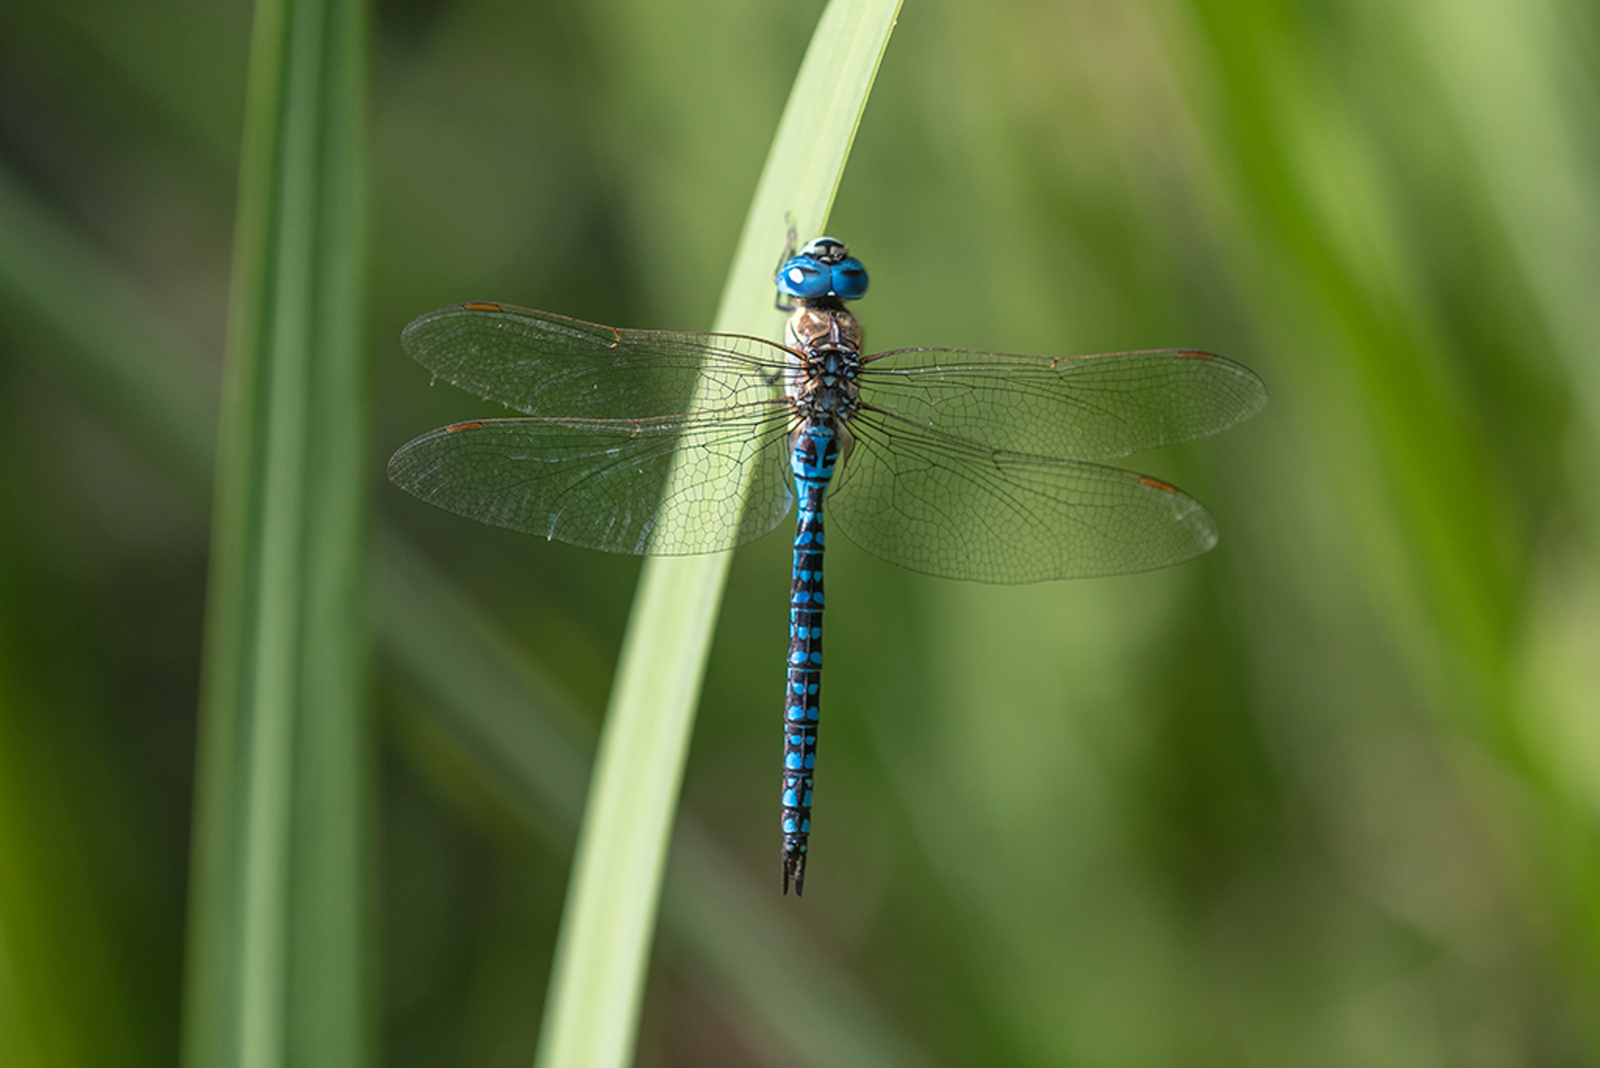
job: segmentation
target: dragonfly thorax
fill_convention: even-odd
[[[820,300],[804,303],[791,313],[786,326],[786,345],[796,353],[826,347],[852,350],[859,353],[863,339],[863,332],[858,320],[839,300]]]
[[[810,302],[796,309],[789,319],[786,331],[792,373],[786,388],[787,399],[795,407],[797,421],[847,421],[854,413],[859,403],[860,351],[862,332],[859,322],[840,302]]]

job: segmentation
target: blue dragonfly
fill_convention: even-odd
[[[468,518],[593,549],[632,554],[695,554],[725,550],[770,532],[799,502],[791,587],[782,792],[783,888],[803,892],[813,787],[822,659],[824,504],[834,525],[861,548],[906,568],[942,577],[1008,584],[1136,572],[1175,564],[1210,550],[1217,542],[1217,526],[1199,503],[1164,481],[1097,462],[1215,433],[1257,413],[1268,399],[1263,381],[1241,364],[1198,350],[1155,350],[1056,359],[930,347],[862,354],[862,326],[845,304],[866,294],[867,271],[842,242],[821,236],[783,260],[775,276],[781,307],[790,312],[783,345],[754,336],[622,329],[497,303],[462,303],[427,312],[405,327],[401,344],[436,377],[527,415],[456,423],[409,441],[388,462],[390,480],[423,500]]]

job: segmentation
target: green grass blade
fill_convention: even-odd
[[[604,729],[558,945],[537,1064],[552,1068],[623,1065],[631,1059],[665,856],[709,643],[727,572],[729,554],[646,560]],[[716,330],[772,335],[775,322],[770,274],[783,243],[786,212],[808,237],[822,228],[899,6],[895,0],[833,0],[821,19],[791,94],[744,227],[714,326]]]
[[[364,817],[368,780],[362,693],[366,642],[362,606],[365,427],[360,354],[362,259],[364,19],[362,6],[345,0],[268,0],[257,9],[247,112],[215,511],[206,640],[184,1045],[190,1065],[355,1065],[368,1059],[361,954]]]

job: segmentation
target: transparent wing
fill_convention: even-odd
[[[773,403],[763,415],[753,411],[724,419],[604,420],[520,418],[468,422],[435,430],[404,445],[389,461],[388,475],[397,486],[438,507],[483,522],[606,552],[675,555],[720,551],[771,531],[792,504],[787,455],[787,409]],[[674,493],[664,495],[677,463]]]
[[[1055,359],[961,350],[917,348],[890,351],[871,357],[861,373],[862,401],[894,417],[998,449],[1071,459],[1107,459],[1158,446],[1210,435],[1252,416],[1267,403],[1266,385],[1252,371],[1223,357],[1194,350],[1157,350]]]
[[[1208,551],[1218,540],[1214,522],[1200,504],[1164,482],[1112,467],[991,449],[875,413],[863,413],[850,424],[856,441],[825,507],[826,520],[863,549],[909,569],[949,578],[1010,583],[1110,575],[1165,567]]]
[[[653,418],[710,409],[726,409],[770,399],[781,384],[787,353],[781,346],[750,336],[619,329],[544,312],[493,303],[466,303],[439,308],[414,319],[402,333],[402,346],[416,361],[442,380],[523,413],[572,419]],[[702,374],[707,384],[696,393]]]

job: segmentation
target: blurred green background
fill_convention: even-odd
[[[689,891],[662,929],[646,998],[641,1065],[814,1064],[794,1030],[876,1036],[907,1063],[966,1065],[1600,1065],[1600,507],[1593,480],[1600,382],[1600,8],[1570,0],[908,1],[881,70],[830,225],[874,272],[861,313],[872,349],[924,344],[1055,354],[1183,345],[1218,350],[1257,369],[1274,392],[1265,414],[1224,436],[1133,461],[1204,500],[1224,531],[1215,553],[1165,573],[1004,589],[921,578],[837,542],[830,556],[829,674],[810,875],[804,900],[779,898],[778,756],[789,546],[780,532],[738,552],[687,771],[677,870],[713,854],[747,905],[684,922],[713,901]],[[498,299],[622,325],[704,329],[820,0],[777,5],[713,0],[390,0],[376,8],[372,100],[372,490],[390,582],[373,688],[383,763],[374,935],[385,1065],[530,1064],[570,856],[573,812],[520,782],[440,695],[481,711],[492,697],[463,687],[483,649],[532,694],[526,716],[581,744],[596,734],[640,563],[492,530],[428,509],[383,482],[383,458],[420,431],[491,409],[428,378],[399,352],[398,331],[413,315],[453,300]],[[250,9],[242,4],[7,0],[0,16],[0,1065],[168,1065],[176,1060],[209,485],[204,461],[222,346]],[[806,981],[831,990],[838,1012],[781,1026],[752,1007]],[[394,592],[442,591],[415,631],[439,645],[397,643]],[[756,943],[779,951],[734,979],[723,964]]]

